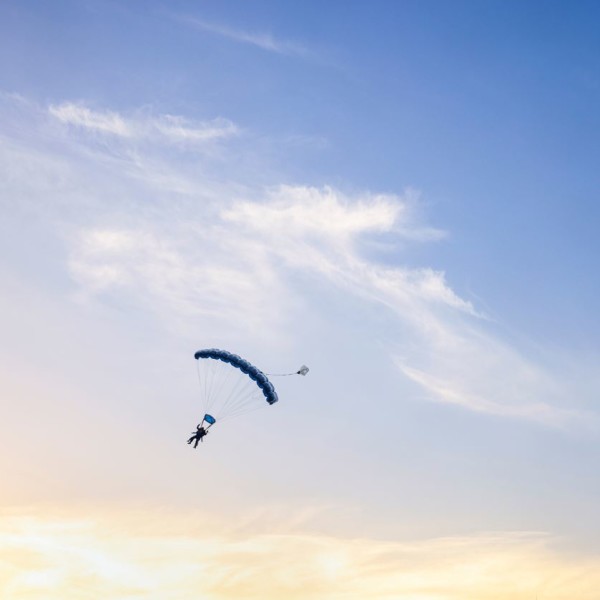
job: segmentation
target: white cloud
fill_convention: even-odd
[[[571,411],[559,408],[544,402],[527,400],[521,401],[513,396],[504,395],[505,391],[500,383],[500,393],[496,393],[492,390],[488,390],[487,394],[477,395],[464,382],[438,379],[431,374],[408,366],[399,361],[399,368],[405,375],[418,384],[431,394],[431,398],[475,411],[498,416],[527,419],[556,427],[562,427],[574,424],[582,425],[586,420],[594,417],[576,410]],[[520,393],[526,395],[529,391],[527,385],[524,381]],[[506,397],[510,398],[509,402],[503,401]],[[513,372],[513,377],[520,375]],[[491,387],[498,385],[495,381]]]
[[[168,139],[173,141],[190,142],[203,142],[232,136],[237,134],[239,130],[232,122],[225,119],[216,119],[209,122],[197,123],[192,122],[180,116],[166,115],[154,121],[154,127]]]
[[[80,232],[74,241],[69,264],[71,273],[88,294],[121,291],[133,296],[134,301],[147,307],[163,321],[182,324],[196,317],[231,327],[239,327],[254,332],[266,329],[265,324],[278,322],[277,306],[284,291],[274,272],[259,254],[266,251],[249,240],[229,240],[230,232],[224,232],[216,226],[187,230],[185,226],[169,231],[146,224],[144,230],[87,229]]]
[[[420,225],[414,222],[410,202],[404,197],[392,195],[374,195],[367,192],[352,198],[328,186],[322,189],[299,186],[282,186],[268,194],[266,199],[260,202],[237,202],[222,212],[222,219],[238,226],[240,235],[252,235],[284,260],[289,266],[319,273],[333,282],[351,289],[354,293],[372,298],[401,311],[412,298],[422,302],[442,303],[471,314],[476,314],[471,304],[462,300],[446,285],[443,274],[429,269],[386,268],[363,257],[365,247],[376,234],[395,234],[398,238],[407,237],[411,239],[419,237]],[[442,237],[442,232],[426,228],[433,240]]]
[[[393,195],[379,195],[365,194],[356,198],[349,198],[330,187],[318,188],[302,186],[283,185],[270,193],[266,202],[239,202],[224,212],[224,218],[230,220],[248,224],[254,228],[269,232],[300,236],[315,234],[331,241],[346,243],[353,241],[353,237],[372,232],[376,233],[399,232],[403,222],[410,230],[410,209],[406,199]],[[441,237],[442,232],[432,230],[432,237]]]
[[[70,264],[72,272],[79,282],[94,291],[106,290],[113,286],[128,285],[136,290],[145,289],[149,298],[160,299],[164,311],[189,317],[201,313],[217,315],[230,322],[242,319],[246,325],[264,329],[267,323],[280,320],[293,303],[286,282],[290,269],[319,276],[355,294],[384,303],[399,311],[415,302],[441,304],[475,315],[472,306],[455,295],[444,282],[443,274],[426,269],[418,270],[380,268],[360,258],[361,246],[373,234],[399,232],[408,227],[411,219],[408,205],[401,197],[365,194],[358,198],[350,198],[331,188],[320,189],[297,186],[284,186],[268,193],[262,201],[221,202],[225,208],[213,214],[208,210],[200,210],[194,219],[188,212],[183,220],[170,221],[167,216],[143,223],[140,231],[97,229],[81,231],[74,247]]]
[[[67,102],[56,106],[49,106],[49,113],[54,117],[63,123],[78,126],[90,130],[125,137],[134,137],[135,133],[135,129],[125,119],[115,112],[109,111],[100,112],[91,110],[83,105]]]
[[[239,132],[238,128],[230,121],[222,118],[199,122],[172,115],[164,115],[154,116],[150,114],[139,113],[128,118],[118,113],[111,111],[95,111],[80,103],[65,102],[58,105],[51,105],[48,110],[49,114],[63,124],[80,128],[89,132],[95,132],[132,140],[137,139],[143,140],[154,139],[164,143],[187,144],[204,143],[233,136]]]
[[[209,22],[194,17],[184,16],[179,16],[177,19],[197,29],[222,37],[226,38],[232,41],[257,47],[265,51],[285,55],[306,56],[308,52],[307,48],[297,43],[278,39],[268,33],[261,33],[249,32]]]

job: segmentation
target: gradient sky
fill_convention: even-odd
[[[303,599],[498,600],[597,600],[600,587],[600,479],[599,335],[600,177],[600,5],[594,2],[430,1],[326,2],[145,2],[5,0],[0,6],[0,401],[3,432],[0,442],[0,593],[7,598]],[[310,365],[309,377],[278,380],[279,404],[214,429],[196,453],[184,443],[201,413],[193,352],[212,346],[227,348],[272,373]]]

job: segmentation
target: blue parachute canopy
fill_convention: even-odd
[[[212,425],[216,423],[216,419],[212,416],[209,414],[205,414],[203,420],[211,425]]]
[[[224,350],[214,349],[205,349],[197,351],[194,355],[196,360],[205,359],[212,359],[226,363],[237,369],[251,379],[262,392],[267,402],[271,405],[278,401],[278,397],[274,387],[265,374],[246,360],[237,355]]]

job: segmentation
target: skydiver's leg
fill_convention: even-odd
[[[198,448],[197,447],[199,441],[199,438],[196,438],[195,441],[194,448]]]

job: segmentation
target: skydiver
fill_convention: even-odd
[[[192,432],[192,436],[188,439],[187,443],[190,444],[195,441],[194,448],[197,448],[199,441],[203,442],[203,438],[209,433],[201,424],[197,424],[197,432]]]

